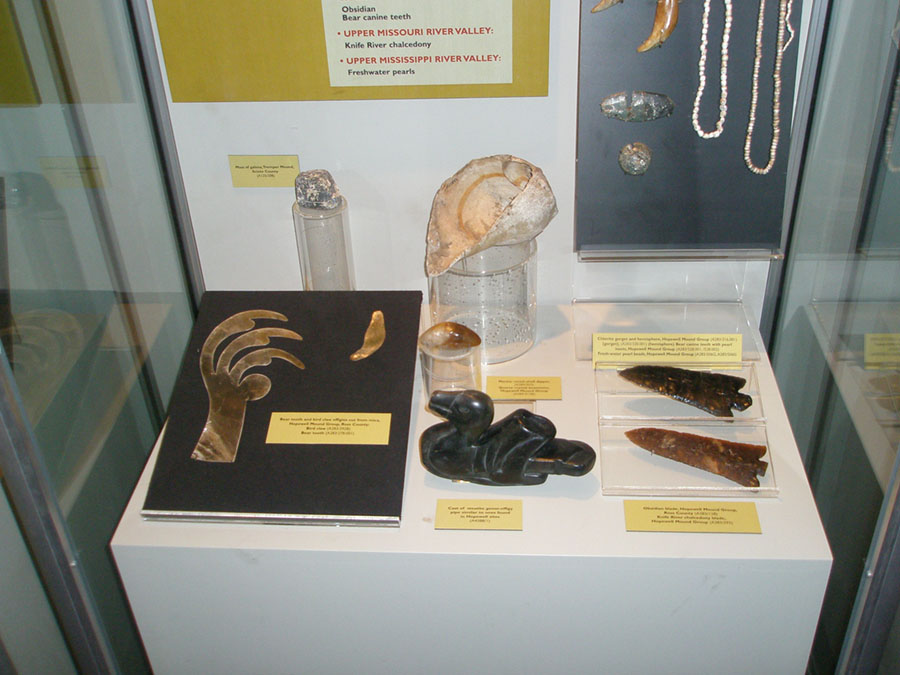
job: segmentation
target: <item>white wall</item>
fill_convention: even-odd
[[[619,264],[577,263],[573,250],[578,58],[579,3],[573,0],[551,2],[548,96],[531,98],[453,99],[325,102],[180,103],[168,103],[207,289],[300,289],[300,275],[290,210],[293,197],[291,188],[232,188],[227,154],[298,154],[301,169],[327,168],[350,203],[351,233],[358,288],[426,289],[423,267],[425,232],[432,199],[441,182],[473,158],[499,153],[516,154],[542,167],[557,197],[560,213],[538,240],[538,294],[540,304],[568,303],[573,297],[601,297],[606,300],[671,298],[671,288],[709,290],[718,300],[734,291],[758,318],[765,292],[768,263],[716,262],[701,265],[663,262]],[[705,283],[693,284],[699,268]],[[628,278],[642,280],[637,286],[622,282]]]

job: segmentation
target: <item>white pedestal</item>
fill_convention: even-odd
[[[452,483],[425,472],[418,458],[418,437],[425,428],[441,420],[426,412],[417,381],[401,527],[397,529],[162,522],[146,521],[139,516],[156,453],[155,449],[110,544],[155,673],[531,673],[580,672],[613,673],[803,673],[831,565],[831,556],[768,360],[761,354],[758,366],[761,392],[766,401],[767,431],[779,489],[778,496],[755,499],[763,534],[626,533],[622,497],[603,497],[597,471],[579,479],[553,475],[541,486],[498,488]],[[553,420],[561,437],[598,444],[597,407],[590,361],[576,361],[570,307],[541,307],[537,343],[524,357],[488,368],[488,374],[562,376],[563,400],[536,402],[534,411]],[[437,498],[522,499],[524,530],[507,532],[434,530],[433,519]]]

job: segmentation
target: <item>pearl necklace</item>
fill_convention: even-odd
[[[721,43],[720,89],[719,116],[714,130],[708,132],[703,130],[700,124],[699,117],[700,104],[703,96],[706,84],[706,71],[709,19],[711,0],[704,0],[704,6],[702,20],[700,51],[700,57],[698,65],[698,86],[692,112],[692,121],[694,129],[700,138],[707,139],[715,138],[723,134],[725,121],[727,114],[727,79],[728,53],[732,21],[732,0],[723,0],[725,12],[724,24]]]
[[[756,48],[753,73],[750,112],[744,148],[744,161],[749,170],[758,175],[767,174],[774,166],[780,135],[780,101],[782,84],[781,73],[784,52],[793,39],[794,31],[789,21],[793,0],[780,0],[777,38],[773,80],[772,138],[770,146],[768,163],[762,168],[753,163],[750,154],[753,132],[755,127],[758,98],[759,73],[762,56],[762,43],[765,9],[765,0],[760,0],[756,41]],[[790,38],[785,42],[785,31],[790,32]]]

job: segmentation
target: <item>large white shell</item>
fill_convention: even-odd
[[[440,275],[461,258],[498,244],[512,244],[527,241],[538,235],[557,213],[556,199],[542,171],[530,162],[510,155],[496,155],[473,160],[442,184],[434,198],[427,230],[425,266],[427,277]]]

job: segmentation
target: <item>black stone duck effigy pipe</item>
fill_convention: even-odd
[[[582,476],[590,472],[596,460],[595,451],[586,443],[556,438],[556,428],[550,420],[522,409],[517,410],[493,425],[494,404],[488,395],[476,390],[460,391],[435,391],[427,405],[431,411],[447,420],[426,429],[420,438],[421,462],[427,470],[440,477],[491,486],[534,485],[544,483],[550,474]]]

